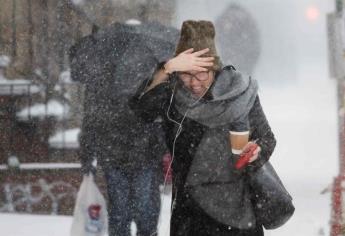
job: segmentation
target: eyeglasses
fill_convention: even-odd
[[[193,74],[186,72],[181,72],[177,73],[178,77],[184,82],[189,82],[193,79],[195,79],[201,82],[202,81],[207,81],[205,80],[209,79],[209,72],[211,71],[206,71],[208,72],[201,72],[194,74]]]

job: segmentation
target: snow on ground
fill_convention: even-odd
[[[11,80],[5,77],[4,72],[4,68],[5,68],[10,65],[11,60],[8,56],[4,55],[0,55],[0,94],[3,95],[24,95],[36,93],[40,91],[40,88],[37,86],[32,84],[31,81],[23,79],[11,79]]]
[[[39,215],[17,214],[10,214],[0,213],[0,220],[1,236],[70,236],[69,233],[72,222],[72,217],[68,216],[45,216]],[[169,196],[162,194],[162,200],[163,204],[161,208],[161,218],[159,224],[159,235],[169,235],[169,216],[171,200]],[[132,232],[134,233],[136,230],[134,224],[132,224]]]
[[[81,168],[81,164],[79,163],[26,163],[22,164],[19,164],[19,169],[24,170],[36,170],[49,169],[53,170],[60,169],[79,169]],[[8,166],[4,164],[0,164],[0,170],[7,170],[8,168]]]
[[[80,133],[80,128],[72,128],[74,129],[69,129],[64,131],[60,131],[55,134],[51,137],[49,139],[49,143],[51,147],[56,148],[71,148],[71,149],[80,147],[79,146],[79,142],[78,138]]]
[[[71,217],[61,216],[49,216],[27,215],[5,214],[0,214],[0,218],[1,234],[3,236],[69,236],[69,230],[71,223]]]
[[[71,72],[70,70],[66,70],[62,72],[61,71],[59,78],[59,82],[66,83],[73,83],[72,79],[71,78]]]
[[[292,219],[285,225],[279,229],[265,232],[267,236],[314,236],[329,235],[329,223],[331,211],[331,193],[321,194],[323,190],[331,184],[338,171],[338,160],[336,94],[335,81],[325,78],[315,78],[311,80],[302,80],[290,86],[278,88],[262,87],[260,93],[263,108],[277,138],[277,146],[271,160],[281,178],[294,199],[296,211]],[[72,218],[59,216],[37,216],[6,214],[0,214],[1,236],[68,236]],[[169,236],[169,223],[170,197],[164,197],[159,228],[159,236]]]
[[[27,120],[31,117],[36,117],[42,119],[46,117],[52,116],[55,117],[60,120],[64,118],[68,115],[69,110],[69,106],[67,104],[63,104],[60,102],[56,100],[49,100],[47,104],[41,103],[33,104],[32,106],[28,107],[25,108],[18,112],[17,113],[18,118],[22,120]]]
[[[31,94],[38,93],[40,90],[39,86],[34,85],[31,81],[24,79],[10,79],[6,78],[3,74],[3,72],[0,67],[0,96],[1,95],[26,95]],[[0,65],[1,67],[1,57],[0,59]]]
[[[9,65],[11,61],[9,57],[5,55],[0,55],[0,67],[7,67]]]

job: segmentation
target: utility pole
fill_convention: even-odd
[[[339,162],[339,173],[334,179],[332,193],[332,201],[331,226],[331,236],[338,236],[345,235],[345,202],[344,198],[345,190],[345,27],[344,4],[344,0],[335,0],[336,8],[335,12],[328,14],[327,18],[328,34],[329,62],[329,70],[332,78],[336,79],[337,85],[337,104],[338,118]]]

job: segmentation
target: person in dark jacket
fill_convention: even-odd
[[[163,117],[167,144],[172,154],[173,188],[172,199],[172,211],[170,227],[170,235],[175,236],[189,235],[208,236],[259,236],[264,234],[262,225],[256,221],[250,195],[250,188],[246,182],[246,175],[256,170],[266,163],[274,150],[276,141],[261,106],[259,97],[257,93],[258,88],[256,80],[242,76],[232,65],[223,67],[217,54],[214,42],[215,32],[213,24],[207,21],[185,21],[182,26],[180,40],[176,49],[175,57],[158,65],[153,75],[140,86],[136,94],[129,102],[131,108],[143,119],[147,122],[152,122],[158,116]],[[242,169],[236,169],[235,164],[241,152],[251,145],[255,140],[258,145],[249,161],[249,165]]]
[[[139,84],[143,79],[144,71],[153,64],[153,60],[150,56],[150,51],[127,38],[118,36],[113,38],[113,44],[105,49],[95,33],[84,38],[72,48],[71,59],[71,69],[72,79],[85,84],[84,103],[84,113],[80,137],[80,154],[83,174],[96,171],[92,163],[95,158],[103,172],[107,186],[108,198],[108,206],[109,236],[131,236],[131,221],[135,222],[137,229],[137,235],[144,236],[149,236],[157,230],[158,219],[160,210],[160,195],[159,186],[163,177],[161,165],[163,155],[166,151],[165,142],[161,137],[161,122],[143,123],[128,106],[128,97],[131,90],[128,86],[128,81]],[[150,58],[151,62],[147,59],[145,64],[140,60]],[[114,48],[113,45],[123,45]]]

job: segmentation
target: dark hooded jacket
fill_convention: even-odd
[[[259,168],[269,159],[276,145],[276,141],[260,104],[259,96],[255,94],[255,98],[247,111],[227,123],[222,121],[220,126],[208,124],[207,115],[198,121],[198,117],[185,117],[180,107],[176,104],[176,100],[172,98],[175,76],[173,75],[170,82],[161,84],[143,94],[144,88],[151,82],[148,80],[142,84],[137,93],[130,101],[130,105],[137,115],[147,122],[152,122],[158,116],[163,117],[167,144],[174,158],[172,163],[173,177],[173,193],[171,225],[171,235],[191,235],[193,212],[201,210],[204,215],[222,224],[241,229],[247,229],[255,227],[255,218],[251,203],[249,187],[246,183],[246,174]],[[257,143],[262,149],[257,160],[249,165],[244,171],[239,171],[234,168],[235,156],[231,154],[231,149],[224,154],[225,147],[221,140],[228,146],[228,131],[244,128],[250,129],[250,140],[258,140]],[[240,75],[233,67],[229,66],[223,69],[228,76],[229,81],[238,80]],[[216,136],[218,141],[207,148],[207,142]],[[210,88],[211,93],[204,96],[214,100],[216,96],[212,96],[212,91],[217,85]],[[209,231],[207,235],[218,235],[216,227],[213,232]],[[201,178],[196,180],[190,177],[199,174]],[[179,124],[183,121],[182,128],[179,132]],[[244,93],[240,93],[230,99],[234,99]],[[216,73],[216,81],[220,74]],[[202,163],[208,163],[203,168]],[[228,157],[225,162],[223,156]],[[197,153],[206,153],[201,156]],[[227,103],[221,102],[222,106]],[[214,206],[210,208],[210,203]],[[219,93],[216,97],[220,98]],[[176,139],[177,131],[179,134]],[[228,169],[224,168],[226,164]],[[215,210],[220,212],[211,212]],[[215,120],[219,120],[216,116]]]
[[[83,172],[87,172],[92,169],[91,163],[95,157],[103,168],[119,168],[123,170],[134,171],[140,168],[156,166],[158,169],[161,162],[161,158],[166,150],[159,122],[148,124],[141,121],[128,106],[128,97],[132,96],[138,86],[152,71],[156,62],[149,49],[140,45],[138,39],[134,38],[130,39],[120,36],[106,40],[113,40],[105,48],[95,34],[85,37],[72,48],[70,57],[71,63],[71,75],[73,80],[83,83],[85,88],[84,97],[84,110],[80,141],[80,154]],[[147,63],[142,63],[143,59]]]

